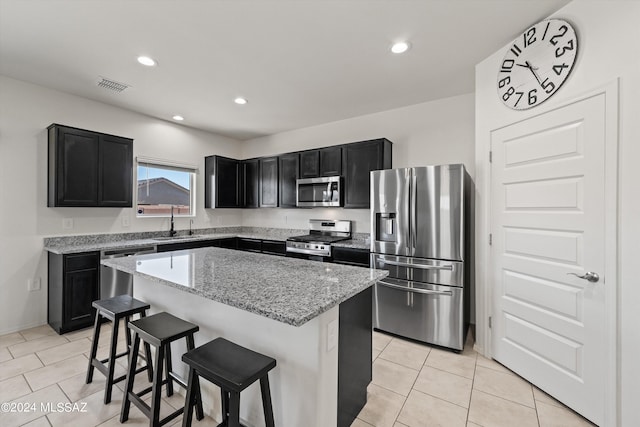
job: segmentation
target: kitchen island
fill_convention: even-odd
[[[276,359],[278,365],[270,374],[271,388],[276,425],[284,427],[314,426],[325,427],[348,425],[366,399],[366,385],[371,379],[371,286],[386,275],[386,271],[376,270],[215,248],[197,249],[129,257],[102,261],[104,265],[132,274],[134,278],[134,296],[151,304],[151,313],[165,311],[201,326],[196,338],[196,346],[220,336]],[[259,388],[256,383],[242,393],[241,418],[248,426],[264,426]],[[220,394],[217,388],[203,381],[203,401],[207,414],[220,420]],[[174,370],[184,376],[185,368],[176,356]],[[185,352],[184,346],[175,345],[175,355]]]

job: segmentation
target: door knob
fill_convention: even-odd
[[[598,274],[594,272],[587,272],[583,275],[579,275],[575,273],[566,273],[569,275],[573,275],[581,279],[584,279],[590,282],[594,283],[598,282],[600,278]]]

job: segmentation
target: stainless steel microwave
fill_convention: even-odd
[[[340,176],[333,176],[331,177],[309,178],[301,179],[297,179],[296,184],[296,205],[299,207],[339,207],[343,206],[343,198],[341,193],[342,189]]]

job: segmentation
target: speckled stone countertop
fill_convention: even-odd
[[[237,237],[266,240],[285,241],[288,237],[307,234],[309,230],[253,227],[221,227],[217,228],[201,229],[195,230],[195,234],[188,236],[184,230],[180,231],[176,238],[168,240],[158,240],[167,237],[167,231],[86,235],[52,237],[44,239],[44,249],[50,252],[58,254],[65,254],[117,249],[124,249],[145,246],[149,246],[203,240],[210,240]],[[369,249],[368,233],[353,233],[353,239],[335,243],[336,246],[364,249]]]
[[[104,265],[209,299],[294,326],[300,326],[372,285],[378,280],[388,275],[387,271],[333,264],[218,248],[196,249],[102,260]]]

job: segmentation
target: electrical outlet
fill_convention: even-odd
[[[74,225],[74,221],[73,218],[64,218],[62,222],[62,225],[63,229],[73,229]]]
[[[31,291],[37,291],[41,289],[41,280],[38,276],[38,278],[32,279],[28,279],[28,290]]]
[[[123,216],[122,214],[121,221],[122,227],[129,227],[130,225],[130,218],[128,214],[124,214]]]
[[[328,352],[335,348],[338,344],[338,319],[334,319],[334,320],[330,322],[327,326],[327,352]]]

